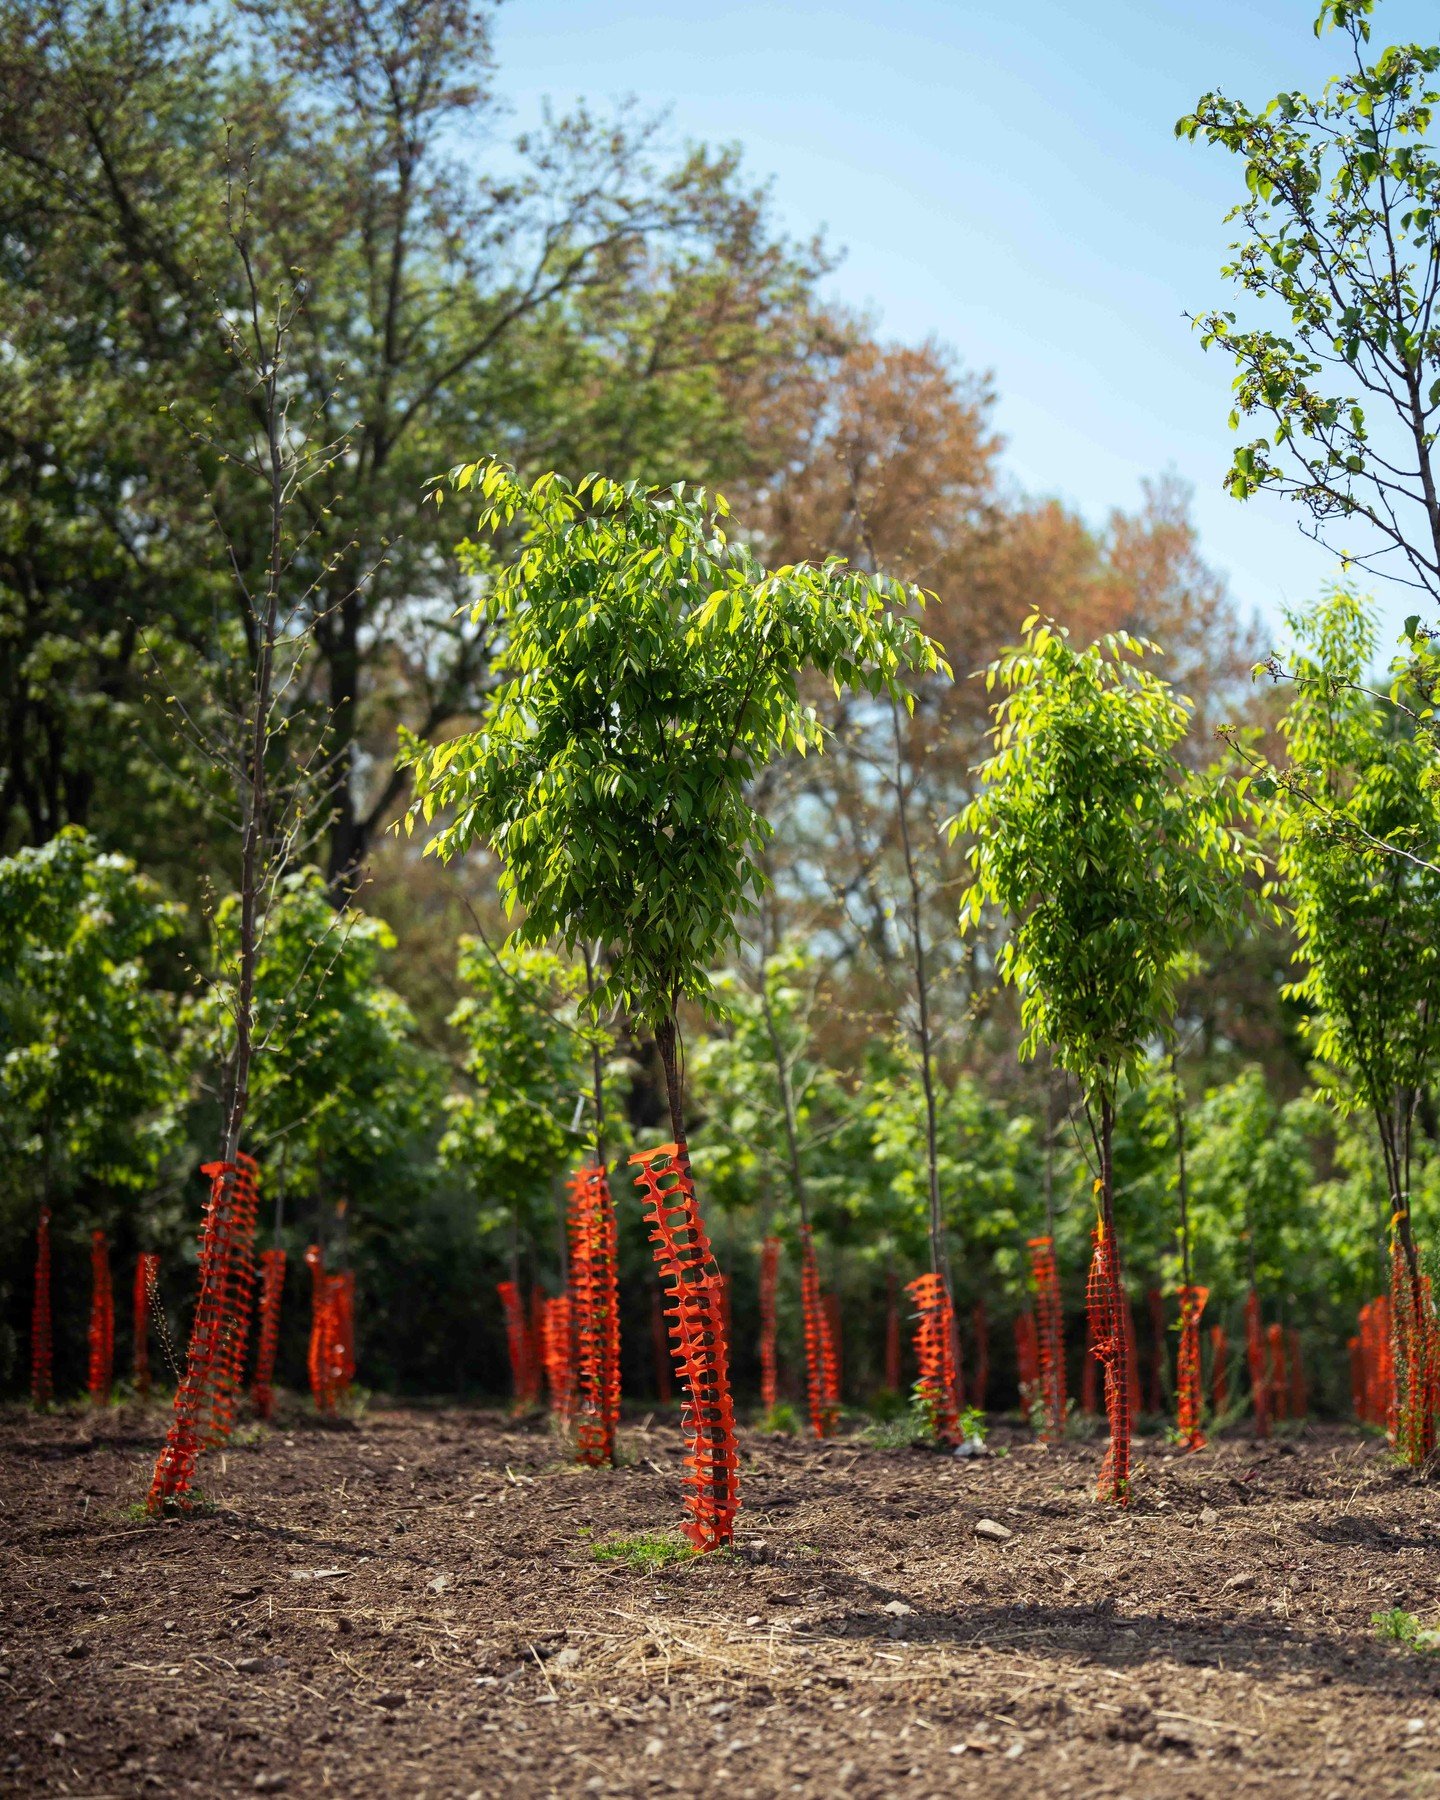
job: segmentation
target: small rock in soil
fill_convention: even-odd
[[[974,1535],[983,1539],[996,1542],[1005,1542],[1015,1535],[1011,1530],[998,1522],[987,1518],[978,1519],[973,1528]]]

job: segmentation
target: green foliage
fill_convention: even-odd
[[[1260,868],[1236,826],[1234,796],[1216,780],[1185,773],[1173,753],[1187,726],[1188,706],[1142,663],[1155,648],[1123,633],[1109,634],[1082,652],[1072,649],[1065,632],[1036,617],[1027,620],[1023,642],[987,670],[987,684],[1003,691],[979,793],[951,827],[969,837],[972,880],[961,903],[962,930],[975,929],[987,904],[1001,907],[1012,925],[999,957],[1000,974],[1021,993],[1022,1056],[1047,1043],[1091,1099],[1113,1103],[1120,1074],[1138,1072],[1154,1038],[1169,1027],[1179,975],[1197,938],[1226,929],[1239,913],[1245,872]]]
[[[480,729],[432,748],[406,737],[401,759],[414,767],[416,797],[409,818],[451,814],[426,849],[448,860],[481,842],[502,858],[501,891],[508,907],[525,909],[516,935],[528,944],[601,942],[609,957],[599,998],[654,1023],[669,1019],[682,997],[708,1004],[711,972],[735,940],[735,920],[761,890],[769,828],[750,800],[751,783],[777,756],[823,748],[823,726],[800,686],[810,668],[844,688],[898,695],[904,671],[937,669],[939,653],[902,609],[919,607],[919,592],[848,568],[838,560],[765,571],[745,544],[725,535],[725,503],[679,485],[663,492],[589,476],[574,487],[553,473],[527,486],[501,464],[485,461],[455,471],[456,491],[479,491],[482,539],[523,523],[524,545],[514,561],[498,567],[483,542],[463,546],[463,561],[486,587],[475,612],[504,634],[499,684]]]
[[[1440,48],[1413,43],[1392,45],[1369,59],[1371,0],[1328,0],[1319,20],[1350,38],[1351,63],[1316,96],[1283,91],[1259,111],[1212,91],[1176,126],[1177,134],[1202,138],[1242,159],[1248,197],[1229,214],[1245,228],[1223,273],[1266,314],[1282,314],[1276,324],[1240,325],[1233,312],[1211,311],[1200,319],[1204,342],[1230,352],[1237,366],[1232,428],[1254,418],[1267,431],[1234,450],[1229,490],[1242,499],[1264,488],[1288,494],[1308,508],[1322,533],[1337,519],[1362,533],[1366,554],[1391,553],[1407,564],[1406,578],[1440,597],[1432,439],[1440,396],[1440,317],[1435,308],[1440,292],[1440,167],[1431,136]]]
[[[591,1555],[596,1561],[621,1563],[635,1572],[649,1574],[691,1560],[697,1553],[685,1538],[675,1531],[655,1531],[626,1536],[611,1537],[592,1545]]]
[[[306,868],[280,880],[257,959],[255,995],[259,1051],[251,1071],[248,1129],[252,1150],[279,1173],[289,1194],[367,1200],[396,1165],[439,1101],[437,1071],[415,1042],[409,1007],[381,980],[382,960],[395,944],[386,922],[352,909],[334,910],[319,872]],[[186,1013],[197,1055],[218,1067],[232,1054],[239,904],[232,894],[217,909],[214,928],[215,980]]]
[[[1393,852],[1396,846],[1429,856],[1440,842],[1440,794],[1426,778],[1430,755],[1403,719],[1360,685],[1375,648],[1374,609],[1351,593],[1337,588],[1292,623],[1302,641],[1293,701],[1281,725],[1297,786],[1281,786],[1278,804],[1280,886],[1294,924],[1302,973],[1289,992],[1308,1007],[1307,1035],[1318,1057],[1347,1078],[1331,1090],[1339,1103],[1363,1106],[1376,1121],[1395,1201],[1409,1192],[1412,1118],[1417,1094],[1431,1082],[1440,1048],[1440,868]]]
[[[463,1067],[474,1091],[447,1096],[448,1127],[439,1144],[442,1163],[462,1175],[480,1203],[482,1227],[489,1230],[512,1218],[533,1235],[540,1230],[541,1209],[549,1206],[554,1182],[593,1145],[593,1108],[576,1109],[590,1086],[590,1035],[597,1027],[581,1028],[577,1008],[585,986],[583,971],[550,950],[508,945],[493,953],[479,938],[462,939],[459,972],[468,991],[449,1019],[464,1044]]]
[[[792,1437],[799,1435],[801,1427],[800,1417],[794,1406],[787,1402],[778,1402],[765,1413],[759,1425],[760,1430],[771,1434]]]
[[[0,1138],[4,1188],[33,1200],[93,1188],[141,1192],[155,1180],[166,1150],[174,1144],[186,1073],[176,1053],[175,1003],[157,984],[153,958],[178,931],[179,909],[163,900],[156,885],[122,856],[102,854],[86,833],[68,827],[43,847],[0,861]]]
[[[1429,1654],[1440,1652],[1440,1630],[1424,1626],[1414,1614],[1397,1607],[1372,1614],[1371,1622],[1379,1637],[1402,1644],[1418,1651]]]

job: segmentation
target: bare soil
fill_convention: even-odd
[[[845,1438],[826,1446],[746,1433],[738,1550],[648,1571],[594,1555],[610,1537],[665,1531],[679,1520],[682,1445],[674,1421],[628,1421],[620,1470],[575,1469],[543,1422],[516,1424],[493,1411],[382,1406],[328,1427],[293,1401],[274,1429],[254,1428],[201,1465],[213,1511],[154,1524],[126,1513],[144,1493],[166,1416],[158,1407],[1,1416],[0,1794],[13,1795],[293,1794],[379,1796],[768,1795],[1313,1796],[1440,1795],[1440,1659],[1378,1637],[1371,1615],[1392,1607],[1440,1619],[1437,1489],[1394,1465],[1378,1441],[1328,1427],[1262,1445],[1238,1436],[1187,1459],[1145,1439],[1133,1507],[1122,1515],[1092,1500],[1099,1445],[1046,1449],[1015,1432],[991,1438],[1000,1454],[970,1461]],[[997,1542],[975,1533],[984,1518],[1013,1534]]]

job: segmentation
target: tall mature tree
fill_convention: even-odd
[[[328,721],[329,874],[336,891],[348,889],[399,786],[383,746],[401,715],[426,734],[474,709],[488,678],[489,639],[455,618],[464,590],[435,515],[421,506],[424,480],[456,441],[479,439],[521,461],[603,462],[626,473],[733,465],[742,457],[743,425],[724,403],[725,384],[790,353],[806,325],[808,288],[824,257],[779,241],[731,152],[663,156],[648,126],[580,113],[550,120],[508,154],[490,151],[499,108],[491,92],[491,0],[283,0],[276,6],[174,0],[138,9],[119,0],[0,0],[0,212],[11,313],[26,316],[30,356],[3,372],[12,385],[59,366],[92,419],[115,401],[142,413],[173,397],[214,413],[219,438],[254,420],[254,397],[212,340],[214,304],[234,304],[238,283],[219,220],[218,166],[225,131],[266,170],[251,199],[251,251],[264,288],[303,270],[304,296],[287,371],[318,437],[350,441],[332,494],[312,507],[316,663],[297,698],[322,706]],[[64,508],[126,575],[116,612],[56,625],[91,657],[132,619],[167,619],[178,602],[162,583],[166,543],[222,471],[213,461],[191,481],[143,435],[120,434],[133,477],[93,479],[94,446],[29,405],[6,449],[20,484],[47,469]],[[264,563],[266,530],[259,509],[236,549],[249,578]],[[42,545],[19,543],[18,591],[37,585]],[[42,747],[26,733],[31,787]]]

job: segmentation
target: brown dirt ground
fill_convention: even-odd
[[[1393,1467],[1381,1444],[1326,1427],[1262,1446],[1238,1437],[1184,1460],[1148,1439],[1133,1510],[1121,1516],[1091,1500],[1098,1445],[1048,1450],[1013,1433],[992,1439],[1008,1453],[970,1462],[843,1439],[830,1446],[745,1434],[740,1549],[649,1573],[593,1557],[595,1541],[669,1527],[678,1519],[681,1444],[674,1423],[627,1423],[624,1468],[599,1474],[569,1467],[543,1424],[516,1424],[491,1411],[374,1406],[359,1420],[326,1427],[293,1403],[273,1430],[253,1429],[202,1468],[215,1510],[179,1522],[140,1523],[124,1509],[143,1493],[165,1418],[158,1408],[0,1416],[3,1600],[0,1622],[0,1792],[7,1795],[296,1794],[443,1796],[638,1794],[1147,1796],[1440,1794],[1440,1660],[1376,1637],[1370,1615],[1391,1605],[1440,1618],[1440,1529],[1433,1486]],[[1014,1533],[998,1545],[974,1535],[983,1516]]]

